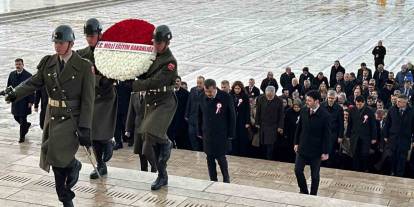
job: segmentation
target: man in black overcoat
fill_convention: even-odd
[[[374,113],[370,108],[365,105],[365,99],[361,96],[357,96],[355,99],[355,107],[351,108],[349,114],[348,124],[346,132],[346,137],[350,139],[351,151],[353,155],[353,166],[354,170],[363,172],[367,171],[368,167],[369,149],[370,151],[371,144],[375,144],[377,141],[377,136],[376,121]]]
[[[220,167],[223,177],[223,182],[229,183],[230,179],[228,169],[228,164],[226,158],[226,154],[229,150],[231,141],[235,135],[236,116],[233,101],[229,94],[217,89],[216,82],[211,79],[207,79],[204,84],[204,90],[205,94],[201,96],[200,101],[198,117],[199,131],[199,137],[203,139],[203,147],[206,154],[209,174],[211,181],[218,181],[216,169],[216,159]]]
[[[31,114],[31,109],[34,102],[34,93],[18,101],[12,103],[11,110],[13,116],[15,120],[19,123],[20,127],[20,136],[19,143],[25,142],[25,136],[27,133],[31,124],[30,122],[27,122],[27,115]],[[16,70],[10,73],[8,78],[7,87],[11,86],[11,87],[15,88],[21,83],[30,78],[33,75],[24,69],[24,64],[23,59],[19,58],[15,60],[15,66]]]
[[[320,92],[313,90],[306,94],[306,103],[307,107],[304,107],[301,111],[295,135],[294,146],[294,150],[297,154],[295,164],[295,173],[298,185],[302,194],[309,194],[308,188],[304,174],[304,168],[306,164],[309,164],[311,169],[311,186],[310,195],[317,195],[320,177],[320,167],[321,161],[328,160],[329,158],[329,149],[330,129],[329,114],[324,108],[320,107]]]
[[[388,113],[385,124],[384,131],[384,141],[390,143],[390,147],[392,152],[391,161],[392,159],[391,171],[392,169],[392,175],[403,177],[405,170],[405,166],[408,153],[411,147],[414,136],[414,114],[412,108],[408,106],[408,98],[404,95],[399,95],[397,102],[397,106],[391,107]]]

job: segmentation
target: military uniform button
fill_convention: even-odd
[[[48,72],[48,76],[51,76],[50,72],[49,74]]]
[[[56,88],[51,89],[54,91],[56,91]]]
[[[158,103],[154,103],[154,106],[158,105],[156,104]]]
[[[75,76],[72,76],[72,79],[75,79]]]
[[[56,117],[51,117],[51,120],[54,120],[55,118]]]
[[[63,94],[65,91],[66,90],[62,90]]]
[[[61,119],[64,120],[65,119],[62,115]]]
[[[149,105],[151,104],[146,104],[147,107],[151,106]]]

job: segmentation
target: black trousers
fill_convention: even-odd
[[[353,157],[353,169],[356,171],[365,172],[368,170],[369,152],[370,144],[370,140],[368,140],[358,139],[358,141],[356,147],[355,153]]]
[[[391,159],[391,168],[392,172],[395,176],[402,177],[404,176],[405,171],[405,167],[408,154],[408,152],[407,150],[403,150],[398,147],[397,146],[394,150],[393,148]]]
[[[201,151],[202,149],[202,143],[201,139],[197,137],[197,126],[193,124],[189,124],[188,129],[188,134],[191,147],[193,151]]]
[[[264,157],[268,160],[273,160],[274,156],[274,144],[262,144],[261,146],[261,150]]]
[[[375,69],[377,69],[379,64],[381,64],[385,66],[384,63],[384,59],[374,58],[374,61]]]
[[[320,169],[321,159],[320,157],[314,158],[306,158],[298,154],[297,153],[295,164],[295,173],[297,180],[298,185],[300,189],[300,193],[307,194],[309,194],[306,179],[304,175],[304,169],[306,164],[310,164],[311,174],[311,190],[310,195],[317,195],[319,185],[320,177]]]
[[[27,121],[27,116],[14,116],[14,119],[19,123],[20,127],[20,133],[19,131],[20,138],[24,138],[27,133],[28,122]]]
[[[125,127],[126,119],[127,114],[118,114],[117,117],[115,132],[115,136],[114,134],[115,140],[117,145],[122,145],[124,136],[125,136],[125,131],[126,125]]]
[[[75,197],[75,193],[67,186],[66,182],[70,173],[73,171],[77,161],[75,158],[67,167],[63,168],[55,167],[53,165],[52,169],[54,173],[56,191],[60,202],[66,202],[70,201]]]
[[[230,178],[228,170],[228,163],[225,155],[219,156],[219,157],[208,155],[207,156],[207,160],[208,170],[211,182],[212,181],[218,181],[216,167],[216,161],[215,163],[216,159],[218,163],[223,176],[223,182],[228,183],[230,183]]]

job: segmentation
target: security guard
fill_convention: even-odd
[[[114,134],[116,124],[117,104],[117,100],[113,81],[103,76],[96,67],[94,68],[95,78],[95,97],[93,117],[92,128],[92,144],[97,163],[97,168],[101,176],[106,175],[107,171],[106,162],[112,157],[113,147],[112,139]],[[99,21],[93,17],[91,19],[87,20],[84,26],[84,33],[89,46],[76,52],[80,55],[80,56],[91,61],[95,65],[94,50],[97,43],[102,36],[102,27]],[[90,175],[90,179],[95,179],[99,178],[98,173],[94,170]]]
[[[49,96],[42,141],[40,161],[40,167],[49,173],[51,165],[54,172],[56,189],[59,199],[65,207],[69,207],[73,206],[72,199],[76,196],[71,189],[78,180],[81,163],[74,158],[80,144],[87,147],[91,145],[90,132],[92,125],[92,120],[94,101],[94,77],[91,71],[92,67],[89,61],[83,59],[75,52],[71,50],[74,44],[75,37],[73,31],[70,26],[65,25],[61,25],[54,30],[52,38],[56,54],[45,56],[37,66],[38,72],[25,82],[14,89],[14,91],[6,96],[6,101],[14,102],[20,100],[26,96],[32,94],[38,89],[44,86]]]
[[[155,28],[153,39],[153,44],[157,53],[157,57],[147,72],[136,79],[133,83],[133,91],[141,92],[145,92],[144,102],[145,106],[144,116],[139,131],[143,136],[144,140],[143,149],[144,154],[152,165],[156,164],[158,171],[158,176],[155,182],[152,183],[151,190],[158,190],[163,186],[168,185],[167,162],[171,153],[172,143],[169,139],[166,133],[174,115],[177,107],[177,100],[174,93],[175,78],[177,77],[177,63],[169,48],[169,44],[172,37],[170,29],[166,25],[162,25]],[[153,155],[154,151],[155,159]]]

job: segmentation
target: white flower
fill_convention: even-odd
[[[152,46],[126,43],[111,43],[111,46],[118,45],[127,46],[120,49],[109,48],[105,48],[105,42],[100,42],[97,46],[94,53],[95,59],[95,64],[98,70],[106,77],[122,81],[132,79],[148,71],[149,68],[155,59],[156,55],[154,51]],[[131,49],[130,50],[131,46],[140,46],[144,48],[148,49],[148,51],[140,51]]]

